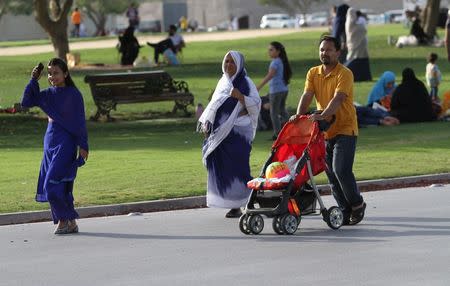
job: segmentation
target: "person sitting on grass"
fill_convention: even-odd
[[[414,71],[410,68],[405,68],[402,73],[402,81],[395,90],[392,96],[391,107],[391,115],[397,118],[402,122],[421,122],[433,120],[437,118],[433,112],[431,99],[423,82],[416,78]]]
[[[154,48],[154,62],[157,66],[159,63],[159,55],[162,54],[166,59],[170,65],[178,65],[179,61],[176,57],[177,54],[181,53],[182,49],[185,47],[185,43],[183,37],[177,33],[177,27],[174,25],[170,25],[169,30],[169,37],[157,43],[153,43],[147,42],[147,46],[148,45]]]
[[[391,71],[385,71],[381,76],[372,89],[368,97],[367,106],[372,107],[375,102],[383,106],[389,111],[392,93],[396,87],[395,82],[395,74]]]
[[[361,106],[355,105],[357,115],[357,119],[359,128],[370,126],[375,126],[379,125],[384,126],[391,126],[400,124],[400,121],[396,118],[390,115],[390,113],[381,109],[376,109],[369,107],[365,106]]]

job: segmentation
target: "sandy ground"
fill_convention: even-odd
[[[310,30],[326,30],[322,27],[320,28],[283,29],[266,29],[264,30],[260,29],[250,30],[232,31],[203,33],[192,33],[194,34],[187,33],[183,34],[186,43],[192,42],[211,41],[217,41],[230,40],[254,38],[259,37],[276,36]],[[20,47],[14,47],[0,48],[0,56],[25,55],[44,53],[53,51],[52,45],[49,44],[45,45],[36,45]],[[115,47],[117,43],[117,39],[111,39],[107,40],[100,40],[85,42],[70,43],[70,50],[72,51],[86,49],[108,48]],[[165,38],[165,35],[157,36],[144,36],[140,35],[138,39],[141,45],[148,41],[151,42],[156,42]]]

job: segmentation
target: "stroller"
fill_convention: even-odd
[[[245,234],[258,234],[264,229],[264,221],[262,215],[273,218],[272,226],[275,233],[291,235],[295,233],[303,215],[316,214],[318,210],[330,228],[337,229],[343,225],[343,214],[341,209],[335,205],[328,209],[324,205],[314,181],[312,177],[326,170],[325,155],[325,143],[322,131],[326,130],[331,124],[325,121],[313,122],[303,115],[294,121],[286,123],[272,147],[271,154],[262,169],[260,177],[249,181],[247,185],[252,191],[243,213],[239,220],[239,229]],[[292,161],[291,175],[287,175],[283,181],[264,178],[267,167],[273,162],[283,162],[288,160]],[[321,208],[316,209],[317,200]]]

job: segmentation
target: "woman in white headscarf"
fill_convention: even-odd
[[[212,207],[227,208],[231,209],[225,217],[239,217],[241,213],[240,207],[244,206],[250,194],[250,190],[246,187],[247,181],[251,180],[249,160],[252,142],[256,131],[261,102],[256,86],[247,75],[244,66],[244,58],[242,54],[236,51],[228,51],[223,60],[222,67],[223,74],[217,85],[211,100],[199,120],[199,131],[205,134],[206,138],[203,145],[203,163],[206,167],[208,172],[207,191],[207,206]]]
[[[358,21],[357,11],[353,8],[349,8],[347,12],[347,18],[345,24],[345,29],[347,40],[347,45],[348,51],[345,64],[353,73],[355,82],[360,81],[368,81],[372,80],[369,61],[368,50],[367,30],[365,24]]]

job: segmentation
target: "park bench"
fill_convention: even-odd
[[[97,107],[97,113],[90,119],[96,121],[102,116],[106,116],[108,120],[111,120],[110,114],[111,110],[116,110],[117,104],[139,103],[148,102],[171,101],[176,102],[172,111],[174,114],[178,109],[183,110],[186,115],[189,115],[187,108],[188,105],[193,105],[194,97],[189,91],[187,82],[181,81],[176,81],[165,71],[160,70],[156,71],[134,72],[113,73],[89,75],[85,76],[84,82],[89,83],[94,102]]]

